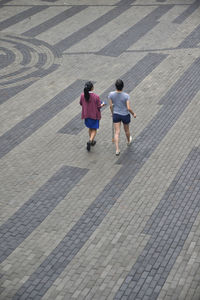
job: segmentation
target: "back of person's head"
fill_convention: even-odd
[[[123,81],[121,79],[117,79],[115,83],[115,86],[117,90],[121,91],[123,89],[124,85]]]
[[[90,95],[90,93],[89,93],[93,88],[93,83],[90,81],[89,81],[85,83],[84,92],[84,96],[86,101],[89,101]]]

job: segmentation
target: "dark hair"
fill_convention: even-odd
[[[89,81],[85,83],[84,92],[84,96],[86,101],[89,101],[90,96],[89,91],[91,91],[93,87],[93,83],[90,81]]]
[[[123,89],[124,85],[123,81],[121,79],[117,79],[115,83],[115,86],[117,90],[121,91]]]

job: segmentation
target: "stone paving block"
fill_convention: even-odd
[[[198,198],[199,186],[198,176],[199,160],[199,64],[199,5],[197,1],[179,2],[165,1],[133,1],[129,0],[115,1],[83,0],[80,5],[79,1],[41,1],[31,2],[2,0],[0,4],[3,14],[2,23],[5,27],[0,37],[5,47],[0,49],[0,62],[2,66],[0,101],[2,110],[1,131],[6,137],[4,142],[10,150],[1,157],[2,202],[1,221],[2,226],[19,211],[43,184],[64,165],[70,168],[90,170],[65,198],[62,192],[66,186],[48,185],[39,199],[46,205],[38,213],[30,214],[34,207],[30,202],[26,220],[21,214],[13,221],[19,225],[2,231],[1,239],[12,237],[11,248],[3,247],[8,256],[1,265],[4,291],[0,295],[4,299],[98,299],[128,299],[130,294],[136,299],[174,299],[191,297],[195,299],[199,296],[199,229]],[[88,137],[86,130],[72,134],[77,122],[71,123],[71,132],[63,135],[58,132],[81,111],[77,101],[85,80],[94,80],[99,94],[109,90],[117,77],[125,73],[149,56],[149,72],[144,68],[144,76],[137,77],[140,73],[137,68],[125,79],[127,90],[131,94],[138,118],[130,124],[134,132],[134,141],[130,149],[126,149],[125,136],[121,136],[121,157],[117,160],[114,155],[114,147],[110,142],[110,118],[108,107],[103,113],[98,143],[90,154],[83,147]],[[112,33],[112,28],[125,17],[127,25],[119,31],[119,38],[103,35],[103,27]],[[79,91],[75,83],[71,93],[69,105],[60,107],[66,95],[63,90],[78,80],[82,81]],[[42,15],[54,7],[63,7],[63,13],[59,10],[42,21]],[[102,54],[90,49],[91,42],[100,45],[102,40]],[[60,194],[59,203],[51,212],[53,195]],[[139,7],[137,15],[132,24],[129,18],[132,11]],[[8,133],[20,124],[24,124],[17,133],[13,130],[13,141]],[[10,12],[5,19],[5,10],[9,8],[17,6],[16,13]],[[165,57],[158,65],[151,61],[152,57]],[[56,105],[49,107],[48,102],[58,94]],[[15,237],[21,232],[22,242],[16,246]],[[155,45],[154,53],[149,52],[148,45]],[[26,104],[30,91],[32,100],[33,104]],[[34,17],[28,26],[29,13]],[[39,222],[36,229],[31,219]],[[26,237],[26,229],[32,231]],[[33,40],[27,33],[38,38]],[[132,265],[138,270],[135,274]],[[66,181],[67,186],[74,183]],[[138,80],[137,87],[133,79]],[[42,217],[48,212],[42,223]],[[38,69],[33,71],[29,67]]]

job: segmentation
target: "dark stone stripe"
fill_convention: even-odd
[[[167,133],[172,127],[183,112],[193,99],[200,89],[200,58],[195,60],[195,61],[176,82],[168,92],[161,99],[159,103],[162,107],[148,125],[134,141],[134,146],[129,148],[123,153],[118,161],[118,163],[127,165],[132,163],[132,161],[138,158],[138,153],[144,155],[144,159],[143,163],[145,162],[156,148]]]
[[[14,76],[16,76],[27,71],[31,69],[30,67],[24,67],[20,69],[19,70],[2,76],[0,76],[0,80],[3,79]]]
[[[42,0],[40,1],[47,2],[56,2],[60,0]]]
[[[151,30],[160,22],[156,21],[160,18],[170,10],[175,5],[164,5],[158,7],[152,12],[146,16],[141,20],[131,27],[125,32],[119,36],[95,54],[97,54],[107,56],[111,56],[116,57],[123,53],[126,50],[132,45],[137,42],[137,41]]]
[[[36,52],[33,48],[24,44],[17,43],[16,41],[8,39],[9,38],[0,38],[0,41],[2,41],[15,45],[15,48],[21,52],[23,59],[21,63],[23,65],[27,64],[26,63],[26,61],[29,63],[31,59],[31,55],[30,52]],[[11,51],[10,50],[11,55],[15,57],[15,53]]]
[[[8,35],[1,39],[2,40],[12,44],[21,52],[23,59],[21,63],[23,65],[28,64],[31,60],[31,52],[36,53],[37,51],[31,46],[33,45],[37,47],[42,45],[44,47],[48,48],[53,54],[56,58],[61,57],[61,53],[46,42],[38,40],[31,38],[30,39]],[[21,85],[19,81],[19,86],[1,89],[0,92],[0,104],[1,104],[29,86],[38,79],[34,77],[33,81],[26,84],[22,84]],[[44,70],[42,68],[42,64],[44,65],[46,58],[46,53],[37,53],[38,57],[38,61],[35,66],[35,68],[38,67],[39,71],[31,75],[39,78],[47,75],[57,69],[59,65],[53,63],[48,69]],[[6,52],[7,56],[8,64],[12,63],[15,56],[14,52]],[[16,82],[23,79],[30,78],[25,76],[19,79],[11,79],[8,83]],[[20,70],[16,71],[18,74],[22,73],[22,77],[23,75],[22,71],[25,71],[25,68],[21,68]],[[27,41],[31,45],[29,46],[22,43]],[[4,76],[4,79],[9,78],[10,74]],[[42,63],[39,67],[39,60]]]
[[[187,48],[198,47],[198,45],[200,42],[200,25],[198,25],[185,39],[177,48]]]
[[[0,2],[0,7],[5,4],[9,3],[10,2],[14,0],[3,0],[1,1]]]
[[[5,89],[0,89],[0,105],[17,94],[25,89],[35,82],[35,80],[32,80],[34,81],[25,84],[14,87],[4,88]],[[1,141],[1,136],[0,139]],[[0,147],[1,149],[1,144]]]
[[[194,148],[191,152],[163,197],[152,215],[146,225],[143,233],[151,235],[150,239],[121,286],[114,299],[149,299],[156,300],[176,260],[179,255],[200,210],[200,149]]]
[[[44,66],[47,61],[47,54],[45,53],[38,53],[38,61],[35,66],[35,68],[42,68],[42,66]]]
[[[180,15],[173,21],[173,23],[182,24],[194,11],[200,7],[200,1],[198,0],[197,0],[192,4]]]
[[[31,291],[34,290],[34,295],[38,300],[42,298],[43,296],[63,271],[101,223],[110,210],[116,202],[116,201],[136,176],[146,161],[180,116],[192,100],[192,98],[188,98],[188,95],[185,96],[185,86],[178,87],[182,92],[179,98],[174,105],[164,105],[163,113],[158,112],[152,122],[150,122],[150,126],[147,126],[137,138],[137,145],[133,144],[133,147],[129,147],[128,160],[121,168],[85,212],[56,248],[51,253],[35,271],[17,292],[13,299],[16,300],[20,300],[22,296],[26,299],[32,299]],[[197,77],[196,86],[200,79],[200,58],[186,71],[189,82],[192,76]],[[157,121],[157,117],[159,121],[162,115],[162,122],[158,122]],[[200,89],[200,84],[195,90]],[[170,122],[165,122],[170,118]],[[46,277],[47,281],[43,282]],[[181,80],[178,84],[182,84]],[[190,88],[193,89],[194,85]]]
[[[54,175],[31,197],[13,216],[9,218],[7,222],[0,226],[0,263],[4,260],[27,238],[44,220],[53,210],[65,197],[71,190],[81,179],[85,175],[88,170],[66,166],[64,166]]]
[[[10,50],[3,47],[0,47],[0,51],[1,49],[5,54],[0,55],[0,69],[6,68],[8,66],[14,62],[16,57],[15,58],[15,54]]]
[[[89,6],[81,5],[79,6],[74,6],[70,8],[69,8],[55,16],[49,19],[43,23],[38,25],[23,33],[23,35],[27,36],[34,37],[59,24],[69,18],[80,12],[88,7]]]
[[[122,0],[117,3],[110,6],[114,6],[127,5],[132,5],[134,1],[135,3],[135,0]]]
[[[15,25],[15,24],[20,22],[27,18],[28,18],[34,15],[43,10],[48,8],[48,6],[41,5],[37,5],[27,9],[27,10],[17,14],[16,15],[9,18],[1,22],[0,23],[0,30],[3,30],[9,27],[10,26]],[[1,2],[0,4],[1,6]]]
[[[36,77],[35,81],[36,79],[37,81],[37,78],[43,77],[56,70],[59,66],[60,65],[55,64],[53,65],[51,65],[51,67],[47,69],[42,69],[42,68],[35,71],[29,74],[22,76],[21,77],[12,79],[2,83],[0,83],[0,87],[2,85],[8,84],[11,84],[19,82],[20,85],[20,81],[25,80]]]
[[[47,103],[20,122],[0,137],[0,158],[1,158],[18,145],[42,126],[77,98],[80,94],[82,90],[85,81],[81,80],[76,80],[75,82],[58,94]]]
[[[0,89],[0,104],[4,103],[6,101],[16,95],[20,92],[32,85],[34,82],[40,78],[45,76],[56,70],[59,66],[60,65],[55,64],[50,67],[51,68],[45,69],[47,70],[42,69],[37,73],[35,73],[35,75],[37,74],[38,78],[32,79],[34,80],[27,83],[22,84],[21,85],[19,81],[19,86],[12,87]],[[2,144],[1,146],[1,141],[3,141],[2,137],[0,137],[0,159],[4,155],[1,151],[3,148]],[[14,80],[14,82],[18,82],[16,81]],[[11,149],[7,151],[9,152]],[[6,151],[5,154],[7,153]],[[25,68],[24,69],[25,71]]]
[[[18,44],[15,42],[14,41],[15,47],[16,49],[21,52],[23,59],[21,62],[21,65],[25,66],[25,65],[30,63],[32,59],[32,57],[31,53],[35,53],[36,51],[32,48],[26,45]]]
[[[61,51],[63,51],[71,47],[78,42],[79,42],[97,30],[101,27],[108,23],[130,8],[130,6],[128,5],[122,5],[117,7],[116,7],[102,16],[98,18],[94,21],[83,27],[66,38],[62,40],[54,45],[57,48]],[[135,1],[136,0],[132,0],[131,3]]]
[[[121,77],[123,81],[124,79],[126,92],[129,93],[139,84],[144,80],[144,78],[150,74],[166,57],[166,55],[160,54],[150,54],[152,53],[148,54],[143,58],[125,74],[121,76]],[[59,133],[76,135],[80,133],[80,132],[84,127],[83,121],[81,119],[80,114],[78,114],[69,122],[61,129],[60,128]],[[109,92],[115,89],[114,86],[110,86],[104,93],[100,95],[100,99],[101,99],[106,102],[108,97]]]
[[[27,42],[35,46],[42,46],[46,47],[52,52],[55,57],[61,57],[62,55],[60,51],[44,41],[38,40],[34,38],[31,38],[29,39],[17,36],[7,35],[7,38],[13,38],[22,42]],[[6,41],[20,46],[23,47],[24,45],[23,43],[18,43],[15,41],[10,40],[6,40]],[[34,49],[29,46],[25,45],[27,47],[31,48],[29,49],[35,51]]]

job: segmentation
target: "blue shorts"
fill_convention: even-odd
[[[98,129],[99,127],[99,120],[91,119],[92,118],[86,118],[85,121],[86,128],[87,127],[91,129]]]
[[[113,123],[116,123],[123,122],[123,124],[129,124],[131,119],[130,116],[130,114],[126,115],[115,114],[114,112],[113,117]]]

